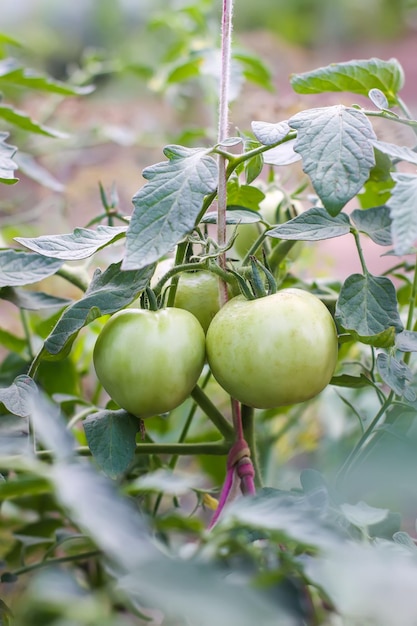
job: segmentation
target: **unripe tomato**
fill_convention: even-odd
[[[104,326],[96,342],[93,355],[94,364],[97,376],[109,396],[121,407],[140,418],[144,418],[170,411],[180,405],[189,395],[199,378],[205,361],[205,336],[200,324],[192,314],[181,309],[171,308],[155,311],[140,309],[125,309],[113,315]]]
[[[206,332],[213,318],[220,308],[219,293],[219,278],[214,274],[207,271],[198,271],[194,272],[183,272],[179,278],[175,297],[174,306],[188,311],[194,315],[199,321],[205,333]]]
[[[222,387],[234,398],[251,407],[265,409],[302,402],[316,396],[329,382],[336,367],[338,351],[337,333],[333,319],[325,305],[315,296],[300,289],[290,288],[256,300],[247,300],[242,296],[238,296],[226,303],[212,321],[206,337],[207,358],[213,375]]]

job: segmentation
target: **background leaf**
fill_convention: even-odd
[[[389,207],[382,205],[384,206],[375,207],[364,210],[356,209],[351,213],[351,217],[358,230],[366,234],[377,244],[383,246],[387,246],[392,245],[391,226],[392,222],[391,221]]]
[[[409,386],[414,374],[409,367],[403,362],[398,361],[394,356],[381,353],[377,355],[377,369],[382,379],[394,392],[397,396],[404,396],[404,398],[410,402],[413,402],[416,398],[416,394]]]
[[[360,110],[337,105],[325,108],[312,109],[299,113],[289,120],[289,125],[297,130],[295,149],[303,157],[303,170],[310,177],[315,190],[331,215],[337,215],[346,204],[350,200],[359,192],[368,178],[370,169],[376,164],[372,142],[376,138],[372,127],[366,116]]]
[[[11,84],[17,86],[23,86],[31,89],[63,95],[82,95],[90,93],[94,90],[94,86],[73,86],[53,79],[35,71],[27,68],[22,65],[20,61],[12,58],[0,59],[0,88],[2,84]]]
[[[257,140],[262,144],[266,146],[272,145],[280,141],[286,137],[291,130],[289,123],[285,121],[277,123],[272,123],[257,121],[253,121],[251,124],[252,130]]]
[[[0,104],[0,117],[6,122],[15,126],[24,131],[35,133],[57,138],[68,138],[67,134],[53,129],[43,125],[35,121],[29,116],[13,107],[5,104]]]
[[[83,423],[88,445],[99,467],[111,478],[117,478],[127,470],[134,456],[136,445],[136,436],[139,426],[139,420],[123,410],[113,411],[106,410],[95,413],[87,418]]]
[[[353,274],[349,276],[343,285],[336,306],[336,319],[344,329],[355,331],[359,337],[371,337],[393,328],[400,332],[403,328],[397,306],[396,292],[393,284],[387,277],[377,277],[370,275]]]
[[[390,216],[392,220],[392,235],[394,247],[394,251],[399,255],[408,254],[417,237],[417,213],[416,209],[417,201],[417,178],[414,174],[396,173],[391,175],[396,184],[391,191],[391,196],[386,203],[390,210]]]
[[[350,228],[349,217],[343,213],[334,217],[330,216],[326,210],[320,207],[314,207],[304,212],[292,219],[268,231],[267,236],[275,238],[294,240],[315,241],[328,239],[341,236],[350,233]]]
[[[330,92],[340,92],[344,91],[367,96],[371,89],[379,89],[387,98],[390,105],[397,104],[397,95],[404,83],[404,77],[402,67],[396,59],[385,61],[375,58],[367,60],[358,60],[342,63],[334,63],[309,72],[293,75],[291,79],[291,84],[294,90],[298,93],[308,94]]]
[[[110,265],[104,272],[97,270],[84,297],[71,305],[66,309],[49,336],[45,339],[44,348],[51,354],[56,355],[61,353],[82,327],[99,317],[103,315],[110,314],[130,304],[147,285],[154,270],[154,266],[149,266],[137,271],[122,271],[119,263]]]
[[[85,259],[92,255],[102,248],[122,238],[126,234],[127,226],[117,227],[99,225],[97,229],[77,228],[70,234],[43,236],[34,238],[16,237],[15,240],[22,245],[41,255],[58,259],[71,261]]]
[[[35,283],[54,274],[62,266],[63,261],[53,258],[46,258],[34,253],[21,252],[16,250],[9,249],[7,250],[0,250],[0,287],[13,286],[21,286]]]
[[[403,352],[417,352],[417,332],[415,331],[404,330],[396,335],[396,348]]]
[[[403,146],[399,146],[386,142],[377,140],[373,142],[374,147],[385,154],[395,159],[408,162],[417,165],[417,153],[410,148]]]
[[[8,301],[14,304],[19,308],[29,310],[41,310],[51,308],[62,308],[68,305],[71,301],[70,299],[57,297],[44,293],[9,287],[0,288],[0,299]]]
[[[0,388],[0,402],[3,403],[7,410],[16,415],[22,417],[26,417],[30,414],[31,408],[31,402],[32,394],[37,392],[37,388],[35,383],[29,376],[21,375],[16,378],[12,384],[12,385],[7,388]]]
[[[276,147],[272,148],[267,151],[263,153],[263,157],[264,163],[269,165],[280,166],[289,165],[298,161],[301,160],[301,155],[296,152],[294,148],[296,143],[296,139],[292,139],[281,144]]]
[[[169,161],[157,164],[144,170],[143,175],[148,181],[133,198],[134,210],[127,233],[127,249],[122,268],[127,270],[140,269],[157,261],[174,247],[186,234],[192,230],[202,209],[204,196],[215,191],[217,184],[217,163],[205,150],[184,148],[180,146],[167,146],[164,151]]]
[[[4,132],[0,132],[0,182],[7,184],[14,184],[19,181],[14,176],[14,171],[17,167],[17,165],[12,159],[16,152],[16,148],[6,143],[5,139],[6,140],[10,133]]]

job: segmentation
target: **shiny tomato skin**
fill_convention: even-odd
[[[336,367],[338,352],[337,331],[331,314],[322,302],[315,296],[303,290],[290,288],[256,300],[246,300],[240,295],[229,301],[214,318],[209,328],[206,339],[207,358],[213,375],[219,383],[232,397],[249,406],[262,409],[273,408],[303,402],[315,396],[323,390],[329,382]]]
[[[96,342],[93,355],[94,365],[97,376],[107,393],[118,405],[137,417],[144,418],[168,412],[180,405],[189,395],[199,378],[205,361],[205,336],[200,324],[192,314],[180,309],[171,308],[155,311],[140,309],[125,309],[113,315],[104,326]]]

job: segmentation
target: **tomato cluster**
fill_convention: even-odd
[[[195,272],[182,275],[174,307],[156,311],[141,309],[125,309],[113,315],[103,328],[97,340],[94,352],[94,363],[97,375],[105,390],[116,403],[127,411],[141,418],[168,412],[178,406],[187,398],[198,381],[206,359],[214,377],[231,396],[246,405],[256,408],[270,408],[302,402],[315,396],[329,383],[336,366],[338,345],[336,328],[332,316],[318,297],[299,289],[284,289],[274,294],[252,300],[239,296],[232,298],[219,311],[218,278],[206,272]]]

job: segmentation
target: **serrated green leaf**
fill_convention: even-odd
[[[417,332],[415,331],[404,330],[397,334],[395,344],[397,349],[403,352],[417,352]]]
[[[20,309],[33,310],[41,310],[51,308],[62,308],[73,302],[70,299],[57,297],[41,292],[32,291],[10,287],[5,287],[0,289],[0,299],[8,301],[12,303]]]
[[[413,378],[413,372],[406,363],[397,360],[394,356],[381,353],[377,357],[377,369],[382,379],[394,392],[396,394],[404,397],[407,401],[412,402],[416,399],[416,395],[409,385]]]
[[[7,410],[11,413],[20,417],[26,417],[30,414],[32,393],[33,394],[37,392],[37,388],[35,383],[29,376],[21,375],[16,378],[12,384],[12,385],[6,388],[0,388],[0,402],[3,403]]]
[[[268,165],[281,166],[289,165],[298,161],[302,158],[295,150],[296,139],[291,139],[275,147],[274,147],[263,153],[264,163]]]
[[[374,147],[378,149],[381,152],[395,159],[408,162],[417,165],[417,152],[407,147],[403,146],[399,146],[386,142],[377,140],[373,142]]]
[[[95,229],[77,228],[70,234],[43,236],[34,238],[16,237],[15,240],[22,245],[43,256],[69,261],[80,260],[90,257],[99,250],[106,246],[115,242],[125,236],[127,226],[116,227],[100,225]]]
[[[268,146],[275,144],[285,138],[290,133],[291,129],[287,121],[276,123],[271,123],[259,121],[252,121],[251,126],[252,130],[257,140],[263,145]]]
[[[417,176],[412,174],[398,173],[391,175],[396,184],[391,191],[391,195],[386,204],[390,210],[390,216],[392,220],[392,235],[395,253],[399,255],[408,254],[417,237],[417,212],[415,208],[417,203]]]
[[[330,216],[326,210],[320,207],[314,207],[304,212],[292,219],[268,231],[267,236],[275,238],[293,240],[317,241],[341,236],[350,233],[350,227],[349,218],[344,212],[334,217]]]
[[[395,184],[391,176],[393,168],[393,164],[389,156],[377,149],[374,144],[375,166],[370,171],[368,179],[365,183],[362,190],[357,196],[363,209],[367,209],[384,205],[390,196],[390,190]]]
[[[0,118],[13,125],[25,131],[57,138],[67,138],[68,134],[58,131],[43,125],[35,121],[29,116],[21,111],[18,110],[11,106],[0,104]]]
[[[202,209],[204,196],[215,191],[217,184],[217,163],[205,150],[184,148],[180,146],[167,146],[164,151],[169,161],[157,164],[144,170],[143,175],[148,181],[133,198],[134,210],[126,236],[126,254],[123,264],[123,269],[128,270],[140,269],[157,261],[174,247],[186,234],[192,230]]]
[[[83,423],[88,445],[94,458],[101,469],[111,478],[117,478],[125,472],[134,458],[136,443],[136,436],[139,426],[139,420],[123,410],[114,411],[104,410],[89,416]]]
[[[29,285],[55,274],[62,265],[63,261],[53,258],[49,258],[43,257],[35,253],[28,253],[10,249],[6,250],[0,250],[0,287]]]
[[[330,107],[306,110],[289,119],[289,125],[297,130],[297,138],[294,149],[303,157],[303,170],[310,178],[316,192],[331,215],[337,215],[346,204],[350,200],[359,192],[369,176],[369,172],[376,162],[372,142],[376,137],[372,127],[366,116],[357,109],[337,105]]]
[[[351,217],[358,230],[366,234],[377,244],[383,246],[388,246],[392,245],[390,212],[388,207],[383,205],[384,206],[374,207],[364,210],[357,209],[352,212]]]
[[[392,337],[392,344],[394,341],[393,330],[401,331],[403,327],[398,311],[395,288],[392,282],[386,277],[377,277],[370,275],[353,274],[349,276],[343,285],[336,306],[336,319],[345,330],[354,331],[360,338],[368,338],[368,342],[372,341],[372,337],[383,333],[382,338],[384,342]]]
[[[6,143],[6,140],[10,133],[4,132],[0,132],[0,182],[6,184],[15,184],[19,180],[14,177],[14,171],[17,167],[17,165],[12,159],[16,152],[16,148]]]
[[[22,86],[36,90],[65,95],[84,95],[90,93],[94,90],[94,86],[86,86],[82,87],[69,85],[52,79],[46,76],[25,67],[18,60],[11,58],[7,58],[0,61],[0,86],[2,83],[11,84],[17,86]]]
[[[404,83],[404,76],[402,67],[396,59],[385,61],[375,58],[367,60],[358,60],[342,63],[334,63],[318,69],[300,74],[292,75],[290,81],[293,88],[297,93],[309,94],[329,92],[348,92],[368,96],[370,89],[379,89],[387,98],[390,105],[397,104],[397,95]]]
[[[89,288],[82,299],[75,302],[67,308],[45,341],[44,347],[47,352],[53,355],[61,354],[79,331],[84,326],[102,315],[111,314],[120,309],[129,305],[148,284],[154,270],[154,266],[149,266],[137,271],[122,271],[119,263],[110,265],[104,272],[97,270],[90,284]]]

